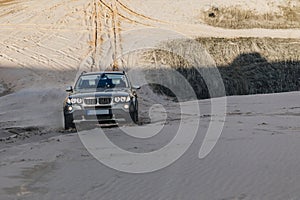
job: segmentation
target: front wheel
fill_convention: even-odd
[[[138,111],[136,111],[138,110],[134,111],[132,115],[132,119],[134,123],[138,123]]]
[[[64,115],[64,124],[65,130],[67,130],[71,128],[75,128],[75,124],[73,123],[73,119],[72,115]]]
[[[134,107],[133,111],[130,113],[132,120],[134,123],[138,123],[138,104],[136,101],[135,106],[132,104],[132,107]]]

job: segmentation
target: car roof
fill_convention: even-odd
[[[123,75],[126,73],[123,71],[101,71],[99,72],[88,72],[84,73],[84,71],[81,75],[83,76],[88,75],[94,75],[109,74],[114,74]]]

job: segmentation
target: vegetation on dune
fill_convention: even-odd
[[[180,40],[168,42],[164,45],[184,51],[193,51],[196,59],[201,57],[201,53],[205,48],[214,60],[223,80],[227,95],[239,95],[282,92],[295,91],[300,89],[300,40],[292,39],[253,38],[236,38],[232,39],[216,38],[198,38],[197,41],[201,44],[198,49],[191,49],[188,41]],[[158,49],[156,50],[148,51],[144,53],[145,60],[149,62],[150,70],[149,74],[160,74],[152,71],[168,71],[170,68],[175,69],[183,75],[189,82],[194,89],[199,99],[210,97],[209,91],[203,78],[198,70],[210,70],[210,67],[205,66],[193,66],[181,56],[175,54],[172,52]],[[165,93],[172,96],[169,90],[163,87],[157,85],[153,88],[157,91]],[[169,79],[180,88],[180,83],[176,80]],[[208,66],[212,64],[208,62]],[[169,77],[161,77],[161,79]]]
[[[247,10],[237,7],[212,7],[207,10],[202,12],[200,19],[204,22],[210,25],[219,27],[235,29],[260,28],[274,29],[278,29],[299,28],[300,26],[300,4],[293,5],[291,3],[286,6],[280,6],[278,12],[259,13],[252,10]]]
[[[215,61],[217,66],[224,66],[229,65],[240,55],[245,54],[249,54],[254,52],[258,53],[269,62],[300,62],[300,39],[291,39],[269,38],[197,38],[196,40],[208,51]],[[241,64],[249,62],[254,63],[257,61],[254,57],[250,60],[241,61]]]

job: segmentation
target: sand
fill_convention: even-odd
[[[178,199],[182,200],[201,199],[247,199],[251,200],[272,199],[300,199],[299,154],[299,92],[277,94],[227,97],[227,115],[221,137],[209,155],[202,159],[197,158],[211,118],[211,100],[191,101],[183,103],[188,111],[193,111],[197,104],[202,112],[192,115],[186,112],[182,120],[186,126],[195,127],[196,119],[200,120],[195,139],[183,156],[170,166],[151,173],[133,174],[117,171],[102,164],[93,157],[82,144],[77,133],[63,132],[62,121],[62,103],[66,95],[64,87],[72,84],[79,69],[99,70],[112,61],[113,55],[104,53],[111,52],[113,42],[102,43],[113,36],[110,12],[103,4],[97,6],[98,16],[92,15],[95,10],[94,1],[73,0],[31,1],[24,0],[13,4],[0,4],[0,84],[10,86],[11,93],[0,97],[0,199],[96,199],[144,199]],[[256,10],[263,13],[285,4],[283,0],[244,1],[238,0],[227,2],[219,0],[209,1],[150,1],[124,0],[117,4],[121,22],[118,26],[117,39],[122,46],[117,46],[116,51],[121,52],[123,46],[129,48],[137,41],[146,41],[150,33],[147,28],[168,29],[184,37],[259,37],[300,38],[300,31],[296,29],[275,30],[263,29],[249,29],[234,30],[219,28],[196,22],[198,11],[212,5],[235,6]],[[138,153],[153,151],[166,145],[172,138],[180,120],[180,111],[177,104],[162,96],[155,96],[145,88],[140,91],[142,113],[141,118],[146,123],[138,128],[145,127],[156,128],[165,127],[158,136],[142,141],[128,136],[118,128],[104,129],[110,139],[124,149]],[[177,141],[176,145],[170,147],[171,152],[177,152],[179,147],[185,145],[185,141]],[[150,108],[154,104],[163,104],[170,117],[165,121],[163,117],[166,112],[158,106]],[[130,30],[143,29],[140,35],[130,34]],[[153,109],[152,120],[147,117],[149,108]],[[122,155],[124,165],[128,165],[126,154]],[[114,155],[107,154],[105,159],[112,160]],[[163,38],[158,35],[155,41],[160,42]],[[114,1],[106,1],[107,5],[113,5]],[[124,129],[133,129],[129,126]]]

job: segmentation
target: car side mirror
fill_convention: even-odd
[[[141,86],[139,86],[134,85],[133,84],[132,89],[138,90],[141,89]]]
[[[66,88],[66,92],[73,92],[73,90],[72,86],[69,86]]]

